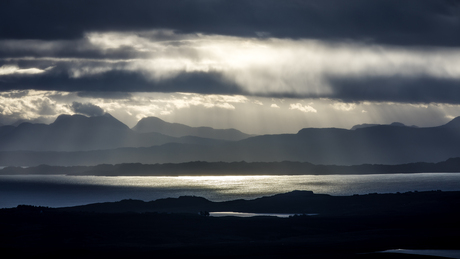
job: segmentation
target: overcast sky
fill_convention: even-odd
[[[460,1],[456,0],[264,0],[126,1],[12,0],[0,2],[0,124],[10,124],[20,120],[50,123],[61,113],[95,116],[108,112],[131,127],[142,117],[156,116],[170,122],[184,123],[193,126],[211,126],[217,128],[236,128],[252,134],[295,132],[304,127],[332,127],[349,128],[356,124],[401,122],[407,125],[436,126],[460,115]]]

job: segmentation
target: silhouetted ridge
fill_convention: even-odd
[[[235,129],[214,129],[210,127],[191,127],[183,124],[166,122],[156,117],[148,117],[140,120],[137,125],[132,128],[134,131],[143,133],[150,132],[155,132],[163,134],[174,137],[194,136],[199,137],[226,140],[234,141],[244,139],[251,136]]]
[[[182,196],[178,198],[168,198],[145,202],[138,200],[125,200],[118,202],[99,203],[58,209],[65,211],[88,211],[108,213],[135,212],[185,212],[196,213],[202,211],[214,212],[219,211],[249,212],[258,213],[279,213],[318,214],[322,216],[333,215],[373,214],[378,215],[382,213],[388,213],[394,215],[408,215],[425,210],[427,204],[450,204],[450,206],[458,204],[458,200],[454,200],[459,197],[460,192],[449,192],[433,191],[379,194],[375,193],[362,195],[344,196],[334,196],[326,194],[315,194],[310,191],[294,191],[291,192],[247,200],[242,199],[219,202],[210,201],[202,197]]]
[[[81,115],[60,115],[51,125],[42,124],[22,123],[15,128],[4,130],[0,130],[0,148],[3,150],[25,150],[48,151],[54,150],[59,151],[69,151],[116,148],[122,146],[123,138],[132,131],[124,124],[109,114],[93,117],[88,117]]]
[[[423,249],[447,249],[453,252],[459,249],[460,192],[429,191],[425,192],[415,192],[338,196],[307,194],[302,197],[294,197],[301,191],[252,200],[236,200],[195,205],[176,206],[172,204],[183,198],[165,199],[148,202],[137,200],[124,200],[119,202],[92,204],[83,206],[63,208],[53,208],[24,205],[0,210],[0,232],[2,252],[8,257],[21,258],[182,258],[380,258],[442,258],[437,256],[401,256],[391,253],[372,252],[398,248]],[[288,218],[260,216],[251,218],[215,217],[212,212],[232,212],[291,214]]]
[[[69,167],[42,165],[27,168],[17,167],[7,167],[0,170],[0,175],[51,175],[55,174],[80,175],[111,176],[183,176],[224,175],[319,175],[342,174],[382,174],[405,173],[421,173],[432,172],[436,173],[447,172],[460,172],[460,158],[451,158],[445,161],[436,163],[429,163],[423,162],[393,165],[366,164],[349,166],[327,165],[316,165],[305,162],[255,162],[251,163],[241,162],[223,163],[225,162],[192,162],[173,164],[142,164],[138,163],[109,165],[105,164],[94,166],[73,166]],[[298,193],[302,195],[308,194],[304,192]]]
[[[362,124],[355,125],[349,130],[354,130],[362,128],[372,127],[380,125],[381,124],[369,124],[366,123]]]
[[[58,116],[54,122],[55,123],[59,123],[64,120],[64,121],[72,117],[72,116],[73,115],[69,115],[70,114],[62,114]],[[86,116],[80,115],[74,115],[73,116],[74,116],[77,117],[84,117]]]
[[[137,133],[111,115],[107,113],[100,116],[87,117],[82,115],[61,115],[50,125],[42,124],[22,123],[18,127],[8,126],[0,127],[0,150],[11,151],[80,151],[103,150],[127,147],[148,147],[170,143],[182,143],[204,145],[217,145],[226,141],[192,136],[177,138],[155,132],[143,133]]]
[[[368,124],[364,123],[364,124],[355,125],[349,130],[354,130],[359,129],[372,127],[381,126],[386,126],[403,127],[409,127],[404,124],[399,122],[394,122],[388,125],[380,124]],[[409,126],[412,127],[418,127],[416,126]]]
[[[81,115],[75,114],[77,115],[62,115],[58,116],[54,123],[50,124],[50,126],[55,127],[71,129],[72,128],[97,128],[115,130],[129,130],[129,127],[124,124],[120,121],[115,118],[107,113],[101,116],[88,117]]]
[[[323,195],[325,194],[316,194],[312,191],[299,190],[295,190],[287,193],[275,194],[275,195],[258,198],[255,200],[262,200],[279,201],[283,201],[296,200],[300,199],[318,197]],[[329,196],[331,195],[326,195]]]
[[[199,210],[210,206],[214,203],[202,197],[190,196],[181,196],[178,198],[165,198],[147,202],[141,200],[127,199],[116,202],[112,202],[96,203],[68,208],[64,208],[64,210],[79,211],[88,211],[109,213],[130,212],[162,212],[166,211],[171,212],[175,212]]]
[[[189,207],[207,205],[211,203],[212,202],[206,199],[206,198],[194,196],[181,196],[178,198],[167,198],[149,202],[151,204],[155,204],[155,206],[158,206],[163,208],[180,207]]]
[[[398,122],[394,122],[389,125],[391,126],[406,127],[406,125],[402,123]]]
[[[455,118],[451,120],[451,121],[441,127],[450,128],[460,128],[460,116],[459,116]]]
[[[215,139],[221,132],[228,133],[228,130],[216,130],[209,128],[193,128],[183,125],[188,130],[196,130],[201,134],[207,129],[212,131],[204,134],[207,139],[191,136],[179,138],[164,135],[158,132],[138,133],[128,129],[125,125],[117,126],[120,122],[110,117],[61,116],[57,122],[50,126],[61,130],[50,131],[48,125],[38,124],[25,124],[7,133],[8,129],[0,132],[0,149],[6,151],[26,150],[31,151],[84,151],[106,149],[102,151],[70,153],[51,153],[13,152],[0,154],[0,165],[26,165],[31,166],[41,164],[64,165],[85,165],[135,163],[153,164],[158,163],[180,163],[192,161],[225,162],[245,161],[254,162],[294,161],[330,165],[385,164],[400,164],[422,162],[436,162],[445,160],[451,157],[460,157],[460,133],[458,126],[460,117],[443,126],[421,128],[402,126],[398,123],[391,125],[380,125],[352,130],[333,128],[308,128],[300,130],[297,134],[281,134],[250,137],[239,141],[225,142]],[[169,127],[167,135],[173,133],[176,125],[161,122]],[[84,121],[81,123],[64,123],[68,121]],[[109,123],[101,123],[102,120],[109,120]],[[105,124],[115,124],[106,128]],[[156,118],[152,121],[162,121]],[[192,131],[185,134],[192,135]],[[89,123],[92,119],[97,121]],[[143,147],[137,149],[131,147]]]

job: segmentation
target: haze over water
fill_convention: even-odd
[[[177,197],[187,195],[204,197],[212,201],[221,201],[239,199],[252,199],[263,196],[289,192],[295,190],[308,190],[318,194],[343,195],[378,193],[393,193],[397,192],[438,190],[447,191],[460,191],[460,173],[418,173],[416,174],[354,175],[335,175],[319,176],[311,175],[289,176],[200,176],[158,177],[152,176],[136,177],[120,176],[116,177],[55,175],[51,176],[0,176],[0,208],[14,207],[21,204],[41,206],[59,207],[80,205],[99,202],[116,201],[124,199],[137,199],[148,201],[170,197]]]

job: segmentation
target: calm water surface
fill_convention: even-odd
[[[228,216],[245,217],[264,216],[271,216],[283,218],[287,218],[296,214],[292,214],[272,213],[252,213],[232,212],[210,212],[210,216],[213,217],[224,217]],[[315,215],[317,214],[313,214],[311,215]]]
[[[312,175],[292,176],[217,176],[163,177],[147,176],[137,177],[67,176],[63,175],[43,176],[32,175],[16,176],[0,176],[0,208],[14,207],[21,204],[56,207],[72,206],[98,202],[117,201],[124,199],[138,199],[147,201],[170,197],[177,197],[185,195],[191,195],[204,197],[212,201],[220,201],[238,199],[249,199],[297,190],[308,190],[317,193],[336,195],[346,195],[376,193],[391,193],[396,192],[437,190],[450,191],[460,191],[460,173],[418,173],[416,174],[349,175],[338,175],[316,176]]]
[[[409,254],[422,255],[433,256],[437,256],[445,258],[451,258],[460,259],[460,250],[420,250],[400,249],[395,249],[393,250],[387,250],[382,252],[387,253],[398,253]]]

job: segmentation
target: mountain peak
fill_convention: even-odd
[[[453,119],[449,122],[442,126],[442,127],[455,128],[460,128],[460,116],[457,117]]]
[[[145,117],[140,120],[139,121],[132,129],[135,131],[142,133],[153,132],[157,132],[162,133],[162,131],[166,131],[170,128],[173,123],[169,123],[164,121],[157,117]],[[185,125],[181,125],[185,128],[189,128],[189,127]],[[182,124],[177,124],[180,125]]]
[[[398,122],[394,122],[389,125],[392,126],[405,127],[406,125],[402,123]]]
[[[154,116],[149,116],[151,117],[145,117],[140,120],[141,121],[160,121],[165,122],[165,121],[159,118]]]
[[[103,114],[105,115],[89,117],[83,115],[77,114],[71,115],[65,114],[59,115],[55,121],[51,125],[55,126],[66,127],[102,127],[122,129],[125,130],[130,128],[108,113]]]
[[[66,120],[73,117],[73,116],[77,116],[84,117],[86,116],[75,114],[77,115],[62,114],[58,116],[54,122],[54,123],[61,122],[61,121]]]
[[[104,113],[103,115],[97,116],[93,116],[96,117],[104,117],[116,119],[116,118],[112,116],[112,115],[108,113]]]

